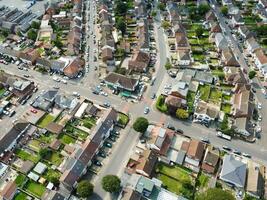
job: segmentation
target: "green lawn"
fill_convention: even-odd
[[[29,160],[35,163],[36,163],[40,160],[39,156],[35,155],[33,155],[21,149],[16,149],[15,154],[20,158],[23,160]]]
[[[2,97],[2,96],[5,92],[6,91],[3,87],[1,90],[0,88],[0,97]]]
[[[215,76],[222,77],[220,76],[224,77],[225,74],[224,73],[222,69],[214,69],[216,70],[212,70],[212,74]]]
[[[202,101],[207,101],[208,100],[211,88],[210,85],[200,85],[199,87],[200,95],[200,99],[204,100]]]
[[[75,136],[83,140],[84,140],[88,137],[89,133],[88,133],[73,126],[69,124],[64,128],[66,128],[66,132],[70,134],[71,135]],[[94,125],[89,122],[85,122],[85,124],[83,124],[86,128],[90,128]]]
[[[48,180],[49,181],[50,181],[54,178],[59,179],[61,175],[61,173],[56,170],[53,170],[49,168],[45,173],[44,176],[44,178]]]
[[[231,104],[230,104],[225,103],[221,105],[221,110],[226,113],[229,114],[231,113]]]
[[[47,160],[53,164],[54,165],[58,166],[62,163],[63,159],[61,155],[57,152],[52,152],[51,155],[50,155],[45,159]]]
[[[44,128],[51,122],[56,118],[52,116],[53,115],[47,114],[38,122],[39,127]]]
[[[25,186],[25,190],[26,190],[31,193],[37,196],[37,197],[41,197],[44,193],[46,190],[45,186],[37,183],[33,181],[28,181],[26,185]]]
[[[56,135],[49,132],[49,133],[44,134],[46,135],[42,134],[39,139],[39,140],[45,143],[50,144],[56,137]]]
[[[164,186],[170,191],[184,196],[188,198],[192,198],[192,194],[193,187],[192,182],[191,171],[178,166],[177,165],[173,166],[166,165],[160,162],[157,166],[156,170],[157,174],[157,178],[158,178],[162,181]]]
[[[40,148],[40,144],[41,142],[37,140],[32,140],[30,141],[28,146],[33,150],[37,152],[39,152]]]
[[[209,181],[209,177],[206,175],[202,173],[201,172],[199,176],[198,177],[198,181],[197,179],[198,185],[200,188],[204,188],[207,187]]]
[[[195,93],[191,91],[189,91],[187,95],[187,104],[189,113],[192,113],[193,111],[193,106],[195,99]]]
[[[224,101],[230,101],[231,99],[231,95],[222,94],[222,97]]]
[[[59,136],[59,140],[64,144],[69,144],[77,142],[76,141],[76,139],[66,134],[60,134]]]
[[[87,117],[89,118],[85,118],[81,121],[83,122],[83,126],[85,126],[87,128],[91,129],[96,123],[96,119],[91,117]]]
[[[215,88],[212,88],[210,93],[209,100],[215,103],[220,103],[221,101],[222,96],[222,92]]]
[[[118,123],[119,123],[124,126],[127,125],[128,121],[129,121],[129,117],[125,114],[121,113],[118,113]]]
[[[21,187],[24,182],[26,178],[26,176],[22,174],[20,174],[16,177],[15,182],[18,187]]]
[[[15,200],[27,200],[28,198],[27,194],[23,193],[24,192],[20,192],[17,194],[16,195],[14,199]]]

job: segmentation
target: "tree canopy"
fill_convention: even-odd
[[[196,35],[198,38],[202,36],[204,32],[204,30],[202,26],[199,27],[195,30],[196,34]]]
[[[51,152],[51,150],[47,148],[42,148],[41,150],[40,148],[39,154],[41,158],[46,158],[44,157],[50,156]]]
[[[133,125],[134,130],[138,132],[144,133],[146,130],[149,124],[149,123],[147,119],[143,117],[138,117],[140,118],[137,118]]]
[[[112,175],[107,175],[103,177],[102,180],[101,185],[102,183],[102,188],[106,191],[111,193],[118,192],[119,192],[120,188],[121,181],[118,176]]]
[[[253,79],[256,75],[256,72],[253,70],[248,72],[250,73],[248,74],[249,78],[249,79]]]
[[[196,197],[196,200],[235,200],[235,198],[230,192],[217,188],[211,188],[209,189],[205,192],[200,194],[200,195]]]
[[[221,13],[226,16],[228,13],[228,7],[227,6],[223,6],[221,9]]]
[[[37,37],[37,31],[34,29],[30,29],[27,34],[28,38],[35,41]]]
[[[123,36],[126,30],[126,25],[124,17],[118,17],[116,21],[116,28],[122,32],[122,34]]]
[[[85,180],[82,180],[84,181],[79,182],[77,188],[77,193],[80,197],[85,198],[86,198],[92,195],[94,187],[89,181]]]

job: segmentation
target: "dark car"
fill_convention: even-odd
[[[94,164],[98,166],[102,166],[102,163],[100,161],[96,160],[95,159]]]
[[[106,153],[104,151],[100,151],[98,155],[103,158],[107,157],[106,156]]]
[[[112,144],[108,142],[105,142],[104,145],[109,148],[113,147],[112,146]]]
[[[175,127],[173,125],[169,124],[168,123],[167,128],[175,131]]]
[[[181,129],[177,128],[175,131],[176,133],[183,134],[185,132]]]
[[[113,136],[109,136],[109,139],[113,142],[117,141],[115,140],[117,139]]]

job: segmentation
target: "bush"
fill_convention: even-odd
[[[149,123],[147,119],[143,117],[138,117],[140,118],[137,118],[133,125],[134,130],[138,132],[144,133],[146,130],[149,124]]]
[[[176,117],[179,119],[188,119],[189,115],[189,114],[186,110],[182,109],[177,109],[176,113]]]
[[[235,198],[230,192],[217,188],[211,188],[209,189],[205,192],[200,194],[200,195],[196,197],[196,200],[235,200]]]
[[[160,95],[157,100],[156,104],[156,108],[160,111],[165,113],[166,111],[167,113],[167,107],[165,103],[165,98],[161,95]]]
[[[106,191],[111,193],[118,192],[119,192],[120,188],[121,181],[118,176],[112,175],[107,175],[105,176],[104,176],[101,182],[102,186],[102,188]]]
[[[91,129],[93,125],[89,122],[85,122],[84,121],[83,126],[89,129]]]
[[[170,62],[168,60],[165,65],[165,69],[167,70],[171,69],[172,66]]]
[[[89,181],[84,180],[80,182],[79,181],[77,188],[77,193],[80,197],[85,198],[86,198],[92,195],[94,187]]]
[[[46,158],[44,157],[49,157],[51,155],[52,151],[50,149],[46,148],[42,148],[41,150],[40,148],[39,154],[42,159]]]

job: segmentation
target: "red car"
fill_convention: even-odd
[[[33,109],[29,110],[33,113],[37,113],[37,110]]]

